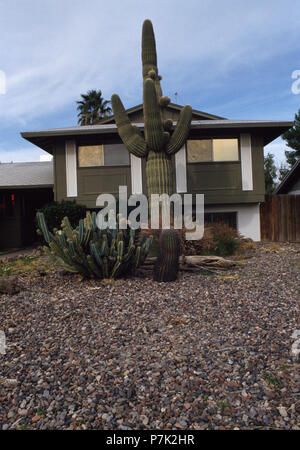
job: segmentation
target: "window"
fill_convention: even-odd
[[[82,167],[99,166],[103,166],[104,164],[103,146],[101,145],[94,145],[92,146],[79,146],[78,149],[78,158],[79,166]]]
[[[78,146],[78,161],[79,167],[111,166],[120,165],[129,165],[129,154],[127,148],[122,144],[108,144],[103,145]]]
[[[187,142],[188,156],[188,162],[195,162],[212,161],[212,140],[206,140],[202,139],[204,140],[188,140]]]
[[[232,161],[239,161],[238,146],[238,139],[236,138],[234,139],[213,139],[191,140],[187,140],[187,148],[188,162],[191,163],[205,162]]]

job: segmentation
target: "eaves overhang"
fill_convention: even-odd
[[[292,127],[294,123],[293,121],[247,120],[234,120],[222,119],[220,120],[197,120],[191,122],[191,135],[196,134],[207,136],[208,132],[213,135],[230,135],[244,133],[254,133],[262,136],[264,145],[268,144]],[[91,135],[116,135],[118,132],[116,124],[96,124],[98,125],[77,126],[71,127],[50,129],[46,130],[22,132],[21,136],[25,139],[41,148],[51,154],[53,153],[53,147],[57,141],[66,138],[73,139],[78,136]],[[143,130],[144,126],[143,122],[133,124]],[[177,124],[174,121],[174,126]]]

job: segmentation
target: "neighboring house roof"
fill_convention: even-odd
[[[198,119],[224,119],[224,117],[222,117],[214,115],[208,113],[193,109],[192,112],[193,118]],[[138,112],[142,112],[143,110],[143,104],[141,104],[134,107],[127,109],[126,112],[129,117],[134,114]],[[177,104],[171,103],[167,106],[167,110],[176,112],[180,112],[183,108],[183,106]],[[114,123],[115,120],[113,115],[108,117],[101,120],[100,124],[103,124]]]
[[[33,162],[11,163],[0,163],[0,189],[17,188],[23,188],[52,187],[54,183],[53,172],[53,161],[49,162]]]
[[[284,178],[277,188],[275,189],[274,194],[287,194],[293,187],[297,182],[297,181],[300,182],[300,158],[294,165],[292,168]]]

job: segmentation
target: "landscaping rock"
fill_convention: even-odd
[[[80,280],[75,275],[66,277],[54,270],[41,277],[32,273],[21,277],[25,289],[15,295],[0,295],[0,328],[6,335],[6,354],[0,356],[0,429],[106,429],[111,430],[154,429],[208,429],[299,429],[300,417],[299,393],[300,389],[299,363],[294,359],[291,350],[299,325],[300,245],[281,244],[278,252],[265,252],[263,244],[259,244],[245,265],[238,264],[225,274],[185,273],[173,283],[154,283],[150,277],[126,279],[108,283],[95,280]]]
[[[8,294],[12,295],[13,294],[19,293],[21,289],[21,287],[20,287],[16,277],[0,277],[0,293]]]

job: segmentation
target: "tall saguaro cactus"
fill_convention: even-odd
[[[144,132],[144,137],[136,126],[132,125],[126,113],[123,105],[118,95],[114,94],[111,99],[111,102],[119,134],[124,144],[130,153],[141,158],[146,158],[146,176],[148,195],[150,199],[152,194],[172,194],[172,173],[171,156],[180,150],[187,138],[189,132],[192,115],[192,110],[189,105],[185,106],[181,112],[175,129],[173,129],[173,122],[166,117],[166,108],[170,102],[169,97],[163,96],[160,83],[161,77],[158,73],[155,38],[152,24],[150,20],[145,20],[143,24],[142,39],[143,90]]]

